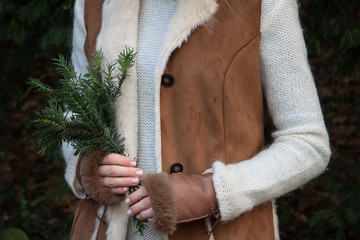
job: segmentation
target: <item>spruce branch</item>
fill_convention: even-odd
[[[68,79],[72,79],[79,82],[80,83],[79,79],[75,71],[75,69],[71,62],[72,61],[67,60],[63,55],[59,55],[59,57],[58,59],[54,58],[53,61],[54,61],[55,69],[56,70],[65,78]]]
[[[58,59],[54,59],[55,68],[63,77],[59,79],[60,87],[56,89],[48,85],[42,83],[36,79],[29,79],[28,83],[39,91],[43,92],[49,96],[49,106],[44,108],[40,113],[37,113],[36,118],[33,123],[37,131],[34,132],[33,136],[37,141],[41,154],[48,154],[58,149],[62,143],[69,143],[75,150],[75,155],[87,155],[92,151],[100,151],[106,153],[115,153],[124,155],[125,146],[123,145],[124,139],[117,131],[114,121],[115,115],[115,104],[118,98],[122,95],[121,88],[125,80],[129,75],[128,70],[134,65],[136,54],[133,49],[126,48],[118,55],[117,63],[107,64],[104,71],[102,67],[103,54],[99,51],[95,51],[92,55],[92,60],[89,65],[87,73],[83,75],[77,74],[74,67],[71,62],[61,55]],[[144,221],[141,221],[136,218],[131,218],[138,232],[143,235],[143,231],[147,226]],[[140,186],[130,187],[129,193],[131,193],[137,190]],[[114,76],[117,64],[120,74]]]
[[[54,91],[54,89],[48,85],[41,82],[37,79],[30,78],[28,82],[30,84],[34,87],[35,87],[38,89],[35,91],[39,92],[43,92],[47,94],[48,96],[55,95],[56,95],[56,91]]]

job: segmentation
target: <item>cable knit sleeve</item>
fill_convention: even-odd
[[[299,20],[298,11],[298,5],[296,0],[263,0],[261,22],[261,32],[262,36],[260,50],[260,63],[263,88],[269,111],[276,129],[272,134],[273,142],[270,146],[252,158],[239,163],[226,165],[220,162],[215,162],[212,167],[214,185],[223,222],[233,219],[257,205],[273,199],[297,188],[320,174],[326,167],[330,157],[329,141],[322,115],[317,93],[307,59],[307,53]]]
[[[86,31],[84,23],[84,0],[76,0],[74,10],[74,15],[73,38],[73,46],[71,59],[77,73],[85,74],[88,64],[84,51],[84,43],[86,36]],[[84,192],[76,177],[76,169],[78,160],[78,156],[74,156],[75,151],[71,146],[67,144],[63,144],[62,148],[63,156],[65,160],[66,164],[65,175],[65,179],[68,184],[75,195],[79,198],[85,198]]]

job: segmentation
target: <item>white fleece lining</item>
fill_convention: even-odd
[[[126,214],[126,210],[127,211],[129,206],[123,200],[123,202],[117,205],[112,206],[108,206],[106,212],[106,218],[108,225],[109,223],[108,228],[106,233],[107,237],[106,239],[109,240],[126,240],[128,222],[130,217]]]
[[[279,232],[278,217],[276,212],[277,208],[276,201],[275,199],[271,201],[273,213],[273,217],[274,231],[274,236],[275,234],[274,239],[276,240],[280,240]]]
[[[174,16],[169,25],[165,39],[159,56],[155,73],[156,88],[155,103],[156,124],[155,128],[156,132],[155,134],[156,138],[156,148],[157,166],[158,172],[162,172],[161,140],[160,105],[160,98],[161,76],[164,71],[169,58],[172,52],[186,40],[193,30],[202,25],[211,18],[216,11],[218,7],[216,0],[196,0],[198,1],[190,0],[180,0],[179,3],[178,8]]]
[[[136,51],[137,41],[137,33],[139,6],[139,0],[120,0],[114,1],[106,0],[103,5],[102,23],[102,27],[97,40],[97,49],[101,49],[104,55],[104,64],[116,62],[119,53],[127,47],[132,48]],[[116,112],[115,121],[118,131],[125,139],[124,143],[126,147],[125,154],[134,158],[137,156],[138,138],[138,105],[137,86],[136,65],[129,69],[129,76],[124,83],[122,87],[122,91],[123,95],[118,99],[116,106]],[[127,231],[127,227],[129,218],[126,213],[128,206],[124,202],[116,206],[108,207],[106,214],[108,225],[106,234],[108,240],[125,240]],[[120,73],[119,70],[115,70],[114,76]]]
[[[210,220],[210,216],[205,218],[205,222],[207,229],[208,232],[210,232],[212,228]],[[211,235],[209,239],[210,240],[214,240],[214,237],[212,232]]]
[[[100,226],[100,221],[96,216],[95,223],[95,229],[92,235],[90,240],[96,240],[98,235],[98,231]],[[97,211],[97,216],[101,218],[102,218],[103,214],[104,214],[105,208],[104,206],[100,206],[98,210]]]

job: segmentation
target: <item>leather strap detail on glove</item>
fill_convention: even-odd
[[[99,165],[104,157],[104,154],[101,152],[95,151],[86,156],[87,157],[82,156],[79,158],[77,176],[80,183],[84,189],[85,193],[92,199],[97,202],[101,205],[106,205],[106,206],[118,204],[124,200],[125,196],[124,194],[120,195],[112,192],[110,188],[103,185],[100,181],[99,170],[98,172]]]
[[[158,173],[154,174],[146,174],[142,182],[146,189],[150,198],[151,204],[154,211],[154,216],[152,220],[152,225],[155,231],[161,234],[166,235],[172,234],[176,229],[176,224],[178,223],[191,221],[204,218],[210,215],[217,210],[217,202],[213,185],[211,173],[200,175],[186,175],[179,173],[169,175],[165,173]]]

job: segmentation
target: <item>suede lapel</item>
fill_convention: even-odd
[[[155,71],[156,91],[155,101],[156,101],[156,146],[157,166],[158,172],[162,171],[161,142],[160,110],[160,96],[161,76],[164,71],[169,58],[171,54],[176,48],[180,47],[183,42],[187,40],[192,31],[204,24],[214,15],[218,7],[216,0],[179,0],[178,8],[174,16],[169,25],[165,39],[158,59],[157,66]]]

